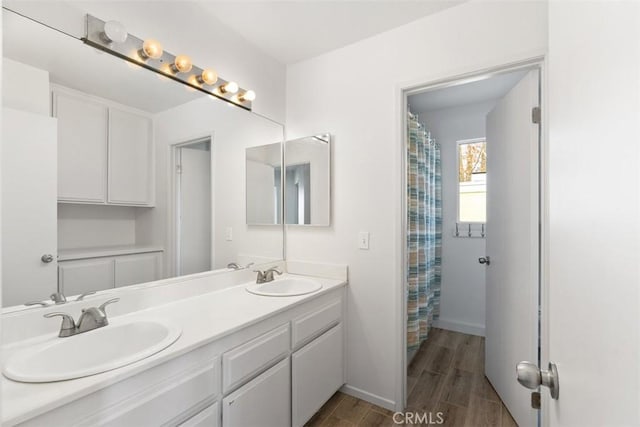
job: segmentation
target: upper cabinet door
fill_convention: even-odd
[[[152,184],[153,162],[152,123],[150,118],[142,115],[113,108],[109,109],[109,178],[108,203],[134,205],[152,205]]]
[[[92,100],[55,91],[53,96],[54,104],[53,114],[58,120],[58,199],[62,201],[75,202],[100,203],[106,202],[107,152],[107,135],[108,111],[107,107]]]

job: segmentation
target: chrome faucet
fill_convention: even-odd
[[[239,264],[235,262],[230,262],[232,263],[227,264],[227,268],[233,269],[235,270],[246,269],[250,267],[255,264],[253,262],[249,263],[245,266],[243,267],[239,265]]]
[[[64,296],[64,294],[60,292],[55,293],[51,294],[49,300],[43,301],[30,301],[23,304],[26,306],[32,306],[39,305],[43,307],[47,307],[53,304],[58,305],[64,304],[70,301]],[[90,291],[80,294],[76,299],[71,301],[79,301],[83,300],[86,296],[91,295],[96,293],[96,291]]]
[[[55,292],[50,295],[50,299],[57,305],[66,303],[67,301],[66,297],[65,296],[62,292]]]
[[[109,324],[106,312],[106,306],[119,301],[119,298],[114,298],[105,302],[98,307],[92,307],[82,310],[82,313],[77,323],[77,325],[72,316],[66,313],[58,312],[49,313],[44,315],[45,318],[50,318],[59,316],[63,319],[58,337],[68,337],[106,326]]]
[[[278,273],[276,274],[280,275],[284,274],[276,268],[278,267],[272,267],[264,271],[256,270],[253,271],[257,273],[256,283],[259,284],[266,283],[270,282],[274,280],[274,273]]]

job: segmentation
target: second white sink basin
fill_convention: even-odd
[[[181,334],[181,329],[175,325],[164,321],[139,319],[114,324],[66,338],[56,338],[21,350],[10,356],[3,368],[4,376],[16,381],[35,383],[59,381],[89,376],[121,367],[153,355],[169,346],[177,340]]]
[[[255,283],[247,285],[246,289],[249,292],[257,295],[268,296],[295,296],[308,294],[319,290],[323,287],[319,281],[303,278],[298,278],[286,277],[284,278],[276,279],[271,282],[259,284]]]

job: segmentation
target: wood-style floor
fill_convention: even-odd
[[[418,351],[408,369],[407,385],[409,394],[405,413],[416,413],[420,415],[431,412],[431,426],[438,422],[437,414],[441,412],[442,426],[471,427],[491,426],[500,427],[512,427],[517,425],[484,375],[484,338],[435,328],[430,331],[430,336]],[[416,423],[396,424],[393,419],[393,412],[358,399],[338,392],[319,410],[307,424],[307,426],[331,427],[421,425]],[[396,420],[401,420],[400,416],[396,414]]]

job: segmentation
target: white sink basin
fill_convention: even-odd
[[[66,338],[56,338],[19,351],[9,357],[3,368],[4,375],[12,380],[33,383],[67,380],[92,375],[118,368],[148,357],[168,347],[178,339],[182,330],[174,324],[153,320],[130,320],[124,323],[113,323],[107,326]]]
[[[308,294],[320,290],[323,285],[319,282],[314,280],[303,278],[298,278],[284,277],[267,283],[259,284],[254,283],[247,285],[246,290],[253,294],[265,296],[295,296]]]

